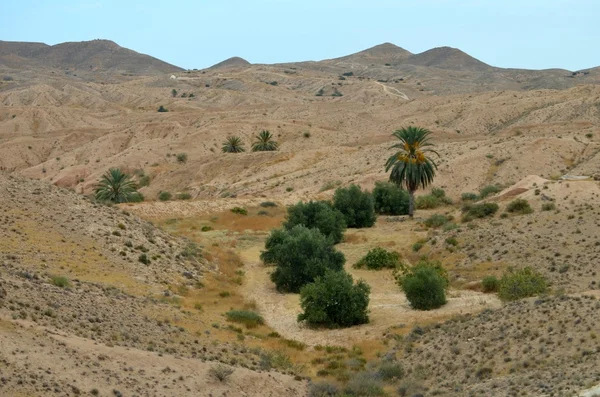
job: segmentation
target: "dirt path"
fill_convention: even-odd
[[[408,96],[395,88],[387,86],[382,83],[378,82],[375,82],[378,84],[382,86],[385,92],[389,94],[406,100],[410,100]]]

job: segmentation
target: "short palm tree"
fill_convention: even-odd
[[[102,176],[95,189],[95,198],[100,201],[109,201],[115,203],[129,202],[135,196],[137,187],[135,183],[128,174],[124,173],[118,168],[111,168]]]
[[[273,135],[267,130],[263,130],[261,133],[256,136],[256,140],[252,147],[252,152],[263,151],[276,151],[278,148],[278,143],[272,139]]]
[[[244,152],[245,150],[242,143],[241,138],[240,138],[236,136],[228,136],[222,147],[222,151],[225,153],[237,153]]]
[[[393,149],[399,149],[396,153],[389,157],[386,163],[386,172],[391,169],[389,180],[401,187],[406,188],[409,194],[409,216],[413,218],[414,210],[414,193],[419,187],[426,188],[433,180],[437,166],[430,158],[426,156],[426,153],[433,153],[439,156],[437,152],[426,147],[433,145],[429,142],[430,131],[423,128],[410,126],[396,131],[392,134],[401,141],[391,147]]]

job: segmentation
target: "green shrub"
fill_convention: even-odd
[[[261,254],[261,259],[267,264],[276,264],[276,269],[271,275],[271,280],[276,284],[278,291],[298,293],[301,287],[313,281],[318,277],[323,276],[328,269],[336,271],[342,270],[345,262],[344,255],[333,247],[331,239],[322,234],[318,229],[309,229],[302,225],[297,225],[289,229],[277,229],[272,231],[265,244],[265,250]]]
[[[213,227],[209,225],[204,225],[203,227],[202,225],[201,231],[203,232],[212,231],[213,229]]]
[[[61,288],[69,288],[71,284],[68,278],[64,276],[58,276],[54,275],[56,276],[51,276],[50,280],[51,284]]]
[[[415,201],[415,205],[417,209],[431,209],[436,208],[441,205],[441,203],[437,196],[431,195],[421,195],[423,196],[418,196]]]
[[[536,296],[547,292],[548,286],[545,277],[538,272],[528,267],[526,267],[520,270],[512,270],[508,272],[501,278],[499,288],[498,296],[505,301],[512,301],[528,297]]]
[[[499,208],[498,204],[494,203],[482,203],[480,204],[466,204],[462,206],[463,217],[462,221],[467,222],[477,218],[481,218],[493,216],[497,212]]]
[[[484,199],[490,195],[495,194],[501,191],[501,188],[497,185],[488,185],[480,189],[480,193],[479,195],[481,199]]]
[[[390,215],[404,215],[408,214],[409,206],[409,195],[407,191],[402,189],[395,184],[387,182],[376,182],[375,187],[372,193],[375,211],[379,214]]]
[[[429,227],[433,227],[436,228],[444,225],[450,221],[451,219],[448,217],[444,215],[438,214],[434,214],[427,218],[424,222],[425,226]]]
[[[482,283],[483,292],[487,293],[496,292],[498,291],[500,285],[500,281],[494,276],[487,276],[483,278]]]
[[[386,394],[377,374],[367,372],[363,372],[353,376],[351,380],[345,385],[343,396],[361,397],[364,396],[372,397],[379,396],[385,396]]]
[[[186,163],[188,159],[188,155],[185,153],[180,153],[176,155],[176,158],[179,163]]]
[[[347,188],[340,188],[336,189],[333,199],[333,207],[342,213],[345,218],[347,227],[352,228],[358,228],[371,227],[375,224],[376,218],[374,207],[374,201],[370,192],[362,191],[360,187],[356,185],[352,185]]]
[[[316,228],[327,237],[331,239],[334,244],[341,242],[346,228],[346,222],[343,214],[339,211],[333,208],[330,203],[322,201],[311,201],[307,203],[300,202],[295,205],[288,207],[288,212],[286,220],[283,225],[284,228],[289,230],[298,225],[303,225],[310,229]]]
[[[160,105],[157,111],[160,112],[168,112],[168,108],[167,110],[163,105]]]
[[[453,246],[457,246],[458,244],[458,239],[457,241],[456,237],[450,236],[445,239],[446,244]]]
[[[475,201],[479,200],[479,196],[475,193],[468,192],[466,193],[462,193],[461,196],[461,200],[464,201]]]
[[[377,247],[372,249],[353,266],[356,268],[361,268],[365,267],[372,270],[379,270],[385,268],[389,268],[394,269],[401,265],[399,253],[395,252],[391,252],[384,249],[385,248]]]
[[[524,199],[515,199],[514,201],[510,202],[507,206],[506,211],[510,213],[525,214],[529,214],[533,212],[533,210],[530,205],[528,201]]]
[[[443,231],[449,231],[454,230],[459,228],[459,227],[456,223],[452,222],[449,222],[443,225]]]
[[[275,202],[269,201],[264,201],[266,202],[261,202],[260,205],[261,207],[266,208],[273,207],[277,207],[277,204]]]
[[[150,176],[146,175],[144,175],[140,177],[138,183],[138,187],[144,187],[149,186],[150,182]]]
[[[404,375],[404,369],[401,363],[394,361],[384,361],[380,366],[377,373],[381,379],[385,381],[389,381],[397,379],[401,379]]]
[[[402,267],[396,272],[395,276],[397,284],[404,290],[406,296],[412,307],[418,310],[430,310],[440,307],[446,303],[445,291],[449,284],[447,272],[441,265],[441,263],[434,261],[422,260],[411,268]]]
[[[338,388],[335,384],[324,382],[320,382],[316,383],[312,383],[309,385],[308,394],[309,397],[334,397],[338,396]]]
[[[237,206],[233,208],[230,211],[235,214],[243,215],[247,215],[248,214],[247,209],[246,209],[242,207],[237,207]]]
[[[158,199],[161,201],[167,201],[171,200],[172,196],[172,195],[170,192],[166,191],[161,191],[158,196]]]
[[[420,250],[423,246],[423,242],[419,241],[415,243],[411,247],[413,251],[416,252],[420,251]]]
[[[129,198],[129,202],[133,202],[134,203],[139,202],[143,202],[145,198],[144,197],[142,193],[138,192],[135,192],[131,194]]]
[[[149,265],[150,263],[151,262],[146,253],[141,253],[138,258],[139,262],[140,262],[146,265]]]
[[[176,198],[179,200],[190,200],[192,197],[190,193],[184,192],[185,193],[181,193],[177,194]]]
[[[542,204],[542,208],[541,206],[542,211],[551,211],[556,209],[556,207],[555,203],[551,202],[552,203],[546,203]]]
[[[247,328],[254,328],[260,325],[264,325],[264,319],[259,314],[252,311],[240,310],[232,310],[226,313],[226,317],[228,321],[244,324]]]
[[[347,327],[368,322],[368,308],[370,288],[362,279],[354,285],[352,276],[343,271],[328,271],[322,276],[316,278],[314,282],[306,285],[300,291],[302,312],[298,317],[298,321],[305,321],[311,325],[322,325],[332,327]]]

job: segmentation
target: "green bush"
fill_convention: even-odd
[[[409,195],[407,191],[402,189],[395,184],[387,182],[376,182],[375,187],[372,193],[375,211],[379,214],[390,215],[404,215],[408,214],[409,206]]]
[[[69,288],[71,284],[68,278],[64,276],[51,276],[50,280],[52,284],[58,287],[63,288]]]
[[[361,397],[366,396],[370,397],[381,396],[385,396],[386,394],[379,378],[377,375],[369,372],[363,372],[353,376],[351,380],[345,386],[343,396]]]
[[[264,325],[264,319],[259,314],[252,311],[240,310],[232,310],[226,313],[226,317],[228,321],[240,323],[244,324],[248,328],[254,328],[260,325]]]
[[[160,105],[157,111],[160,112],[168,112],[168,108],[167,110],[163,105]]]
[[[552,203],[546,203],[542,204],[542,208],[541,206],[542,211],[551,211],[556,209],[556,207],[555,203],[551,202]]]
[[[143,202],[145,198],[144,197],[142,193],[138,192],[135,192],[131,194],[129,198],[129,202],[133,202],[134,203],[139,202]]]
[[[314,282],[306,285],[300,291],[302,312],[298,317],[298,321],[305,321],[311,325],[322,325],[330,327],[347,327],[368,322],[368,308],[370,288],[364,281],[360,280],[354,285],[352,276],[343,271],[328,271],[322,276],[316,278]]]
[[[333,199],[333,207],[342,213],[345,218],[347,227],[352,228],[357,228],[372,227],[376,221],[376,217],[374,209],[374,201],[370,192],[362,191],[360,187],[356,185],[352,185],[347,188],[340,188],[336,189]]]
[[[524,199],[515,199],[514,201],[510,202],[507,206],[506,211],[510,213],[523,214],[529,214],[533,212],[533,210],[530,205],[528,201]]]
[[[512,301],[528,297],[536,296],[547,292],[548,286],[545,277],[538,272],[528,267],[526,267],[520,270],[512,270],[508,272],[501,278],[499,288],[498,296],[505,301]]]
[[[463,205],[462,209],[463,215],[462,221],[467,222],[477,218],[481,218],[493,216],[497,212],[499,208],[498,204],[494,203],[483,203],[479,204],[467,204]]]
[[[479,198],[484,199],[490,195],[495,194],[501,191],[501,188],[497,185],[488,185],[484,187],[480,190]]]
[[[188,155],[185,153],[180,153],[176,155],[176,158],[179,163],[186,163],[188,159]]]
[[[237,207],[237,206],[233,208],[230,211],[235,214],[243,215],[247,215],[248,214],[247,209],[246,209],[242,207]]]
[[[190,193],[184,192],[185,193],[181,193],[177,194],[176,198],[179,200],[190,200],[192,197]]]
[[[301,287],[313,281],[318,277],[323,276],[328,269],[336,271],[342,270],[345,262],[345,256],[333,247],[331,239],[322,234],[318,229],[309,229],[302,225],[297,225],[289,229],[277,229],[272,231],[265,244],[265,250],[261,254],[261,259],[267,264],[276,264],[276,269],[271,275],[271,280],[276,284],[278,291],[298,293]]]
[[[146,175],[142,175],[139,179],[138,183],[138,187],[142,187],[149,186],[150,182],[150,176]]]
[[[475,201],[479,200],[479,196],[475,193],[468,192],[466,193],[462,193],[461,196],[461,200],[464,201]]]
[[[439,198],[433,195],[421,195],[423,196],[418,196],[415,201],[415,205],[417,209],[431,209],[439,207],[441,204]]]
[[[288,212],[286,220],[283,225],[286,229],[290,230],[297,225],[303,225],[309,228],[316,228],[327,237],[331,239],[334,244],[341,242],[346,228],[346,222],[343,214],[339,211],[333,208],[330,203],[323,201],[311,201],[307,203],[300,202],[295,205],[288,207]]]
[[[483,278],[482,283],[483,292],[488,293],[493,292],[497,292],[499,288],[500,284],[500,281],[494,276],[487,276]]]
[[[335,384],[324,382],[320,382],[316,383],[312,383],[309,385],[308,394],[309,397],[334,397],[338,396],[338,388]]]
[[[411,268],[405,267],[399,268],[395,275],[397,284],[404,290],[406,296],[412,307],[418,310],[430,310],[440,307],[446,303],[445,291],[449,285],[449,281],[447,272],[442,266],[440,262],[434,261],[430,261],[423,259]]]
[[[353,266],[356,268],[361,268],[365,267],[372,270],[379,270],[385,268],[389,268],[394,269],[401,265],[400,257],[399,253],[395,252],[391,252],[384,249],[385,248],[377,247],[372,249]]]
[[[404,375],[404,369],[401,363],[394,361],[385,361],[381,363],[377,373],[381,379],[385,381],[389,381],[397,379],[401,379]]]
[[[451,218],[444,215],[438,214],[434,214],[427,218],[424,222],[425,226],[429,227],[433,227],[436,228],[444,225],[449,222]]]
[[[146,265],[149,265],[150,263],[151,262],[146,253],[141,253],[138,258],[139,262],[140,262]]]
[[[161,201],[167,201],[171,200],[172,196],[172,195],[170,192],[166,191],[161,191],[158,196],[158,199]]]
[[[269,201],[264,201],[266,202],[261,202],[260,205],[261,207],[266,208],[273,207],[277,207],[277,204],[275,202]]]

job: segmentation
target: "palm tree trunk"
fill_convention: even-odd
[[[410,190],[409,191],[409,214],[410,218],[413,218],[414,212],[415,203],[414,200],[414,191]]]

